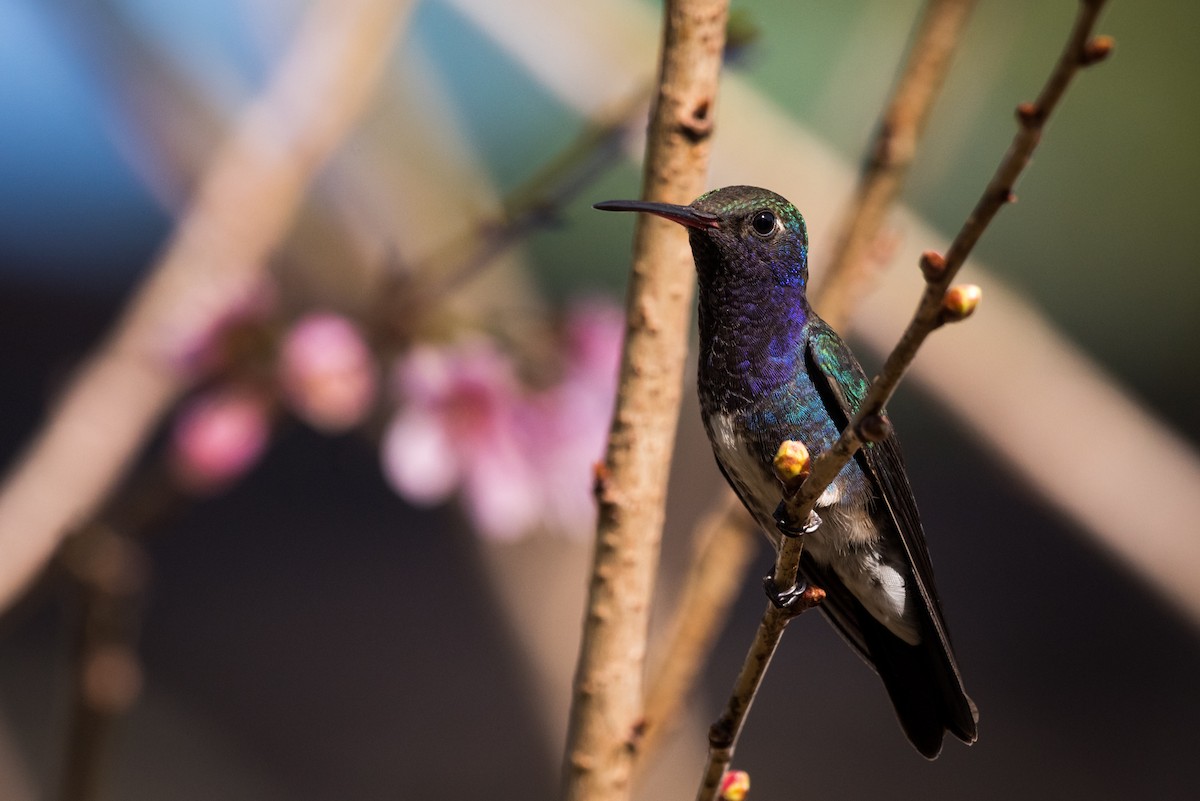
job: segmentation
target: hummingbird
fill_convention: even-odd
[[[600,210],[651,213],[687,227],[698,278],[699,365],[698,392],[703,422],[721,473],[776,548],[784,536],[774,515],[783,493],[772,467],[777,448],[787,439],[803,442],[814,458],[834,444],[869,390],[869,380],[847,344],[813,310],[806,295],[808,242],[805,220],[794,205],[774,192],[751,186],[732,186],[707,192],[688,206],[639,201],[611,201],[594,204]],[[865,444],[816,501],[820,524],[804,533],[801,578],[827,591],[821,610],[846,641],[880,676],[904,731],[913,746],[929,760],[939,755],[946,730],[969,745],[977,739],[977,710],[965,690],[950,641],[917,508],[894,430],[884,440]]]

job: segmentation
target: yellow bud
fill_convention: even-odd
[[[743,801],[750,788],[750,780],[748,772],[739,770],[726,772],[722,778],[720,790],[720,801]]]
[[[1115,45],[1115,41],[1112,36],[1104,35],[1097,35],[1087,42],[1084,48],[1081,60],[1082,66],[1087,66],[1098,62],[1108,57],[1111,53]]]
[[[982,297],[982,290],[978,285],[968,284],[952,286],[944,296],[941,307],[941,322],[956,322],[966,319],[974,312]]]
[[[803,443],[795,440],[787,440],[780,445],[773,461],[773,465],[776,476],[785,486],[790,487],[796,486],[807,477],[811,469],[811,461],[809,451]]]

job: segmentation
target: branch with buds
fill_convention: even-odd
[[[993,177],[944,256],[931,251],[922,255],[920,265],[927,284],[916,313],[870,388],[863,403],[835,445],[814,462],[811,476],[799,490],[784,497],[789,522],[807,520],[817,498],[865,441],[872,441],[869,418],[879,416],[928,335],[946,323],[963,320],[973,312],[981,299],[981,290],[975,285],[951,286],[959,270],[995,215],[1006,204],[1015,201],[1014,185],[1040,140],[1043,127],[1078,70],[1104,59],[1114,46],[1111,37],[1090,35],[1105,0],[1083,0],[1071,36],[1056,66],[1036,101],[1017,106],[1019,129]]]
[[[946,323],[965,320],[980,303],[981,289],[973,285],[952,285],[960,268],[1000,208],[1016,199],[1012,189],[1040,140],[1043,127],[1078,70],[1104,59],[1114,46],[1111,37],[1091,35],[1105,0],[1083,0],[1065,49],[1036,101],[1017,106],[1019,129],[993,177],[944,256],[930,250],[919,261],[927,285],[913,317],[836,444],[812,461],[802,443],[783,442],[775,461],[776,474],[784,488],[783,500],[776,514],[782,531],[803,531],[812,522],[816,500],[863,444],[887,437],[889,427],[883,410],[928,335]],[[710,752],[697,800],[712,801],[717,798],[749,707],[786,626],[792,618],[817,604],[825,594],[817,587],[790,594],[792,602],[785,605],[769,603],[724,712],[710,731]],[[771,578],[775,595],[789,598],[789,589],[797,586],[804,536],[784,536]]]

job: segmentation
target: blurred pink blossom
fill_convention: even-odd
[[[186,490],[199,493],[213,492],[222,489],[249,469],[264,452],[270,429],[268,403],[262,394],[242,388],[220,388],[188,400],[177,414],[170,442],[170,461],[174,473]]]
[[[531,453],[541,479],[544,497],[543,515],[549,525],[571,535],[585,536],[594,528],[595,504],[592,492],[594,465],[603,458],[606,439],[610,424],[618,372],[624,324],[623,312],[611,303],[593,300],[578,303],[569,310],[565,330],[564,376],[560,383],[532,397],[526,407],[533,417],[526,429]]]
[[[296,414],[315,428],[328,433],[344,431],[361,423],[374,402],[378,381],[371,353],[358,328],[348,319],[334,313],[314,313],[302,318],[289,329],[283,341],[278,368],[281,385],[285,396]]]
[[[565,328],[562,378],[556,385],[535,392],[520,386],[511,359],[487,340],[475,339],[443,347],[419,346],[401,359],[394,373],[400,408],[385,434],[382,456],[386,475],[397,492],[414,503],[436,505],[460,490],[468,515],[484,535],[507,540],[543,527],[575,534],[585,533],[594,526],[595,508],[591,495],[592,465],[601,458],[611,412],[623,324],[620,312],[610,305],[592,302],[572,308]]]

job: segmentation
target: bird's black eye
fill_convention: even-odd
[[[776,229],[776,217],[771,211],[763,210],[754,214],[751,220],[751,226],[753,230],[758,236],[767,237],[773,234]]]

